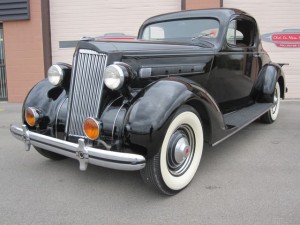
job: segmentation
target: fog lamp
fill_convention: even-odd
[[[85,119],[83,123],[83,129],[85,134],[89,139],[93,140],[97,139],[100,135],[100,122],[95,119],[91,117]]]
[[[25,119],[28,125],[32,127],[36,125],[38,120],[40,117],[39,113],[38,112],[35,108],[31,107],[28,107],[25,112]]]

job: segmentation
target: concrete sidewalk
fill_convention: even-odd
[[[176,196],[168,197],[159,194],[146,187],[143,183],[138,172],[128,172],[111,170],[90,165],[86,172],[79,171],[77,161],[69,159],[62,161],[52,161],[45,158],[33,150],[25,153],[23,144],[12,137],[9,131],[10,123],[21,124],[21,104],[0,103],[0,208],[0,224],[45,225],[66,224],[164,224],[247,225],[300,225],[300,101],[282,101],[278,119],[274,124],[268,125],[255,122],[237,134],[215,147],[206,146],[199,169],[192,183],[184,190]]]

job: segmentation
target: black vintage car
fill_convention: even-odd
[[[280,65],[272,62],[262,46],[256,20],[243,11],[232,9],[209,9],[205,10],[184,11],[155,16],[145,21],[140,28],[137,40],[118,41],[87,38],[79,42],[75,51],[72,66],[64,63],[57,63],[49,68],[48,77],[32,88],[24,102],[22,114],[23,127],[11,126],[10,130],[15,137],[25,142],[26,150],[32,145],[43,156],[56,160],[68,157],[78,159],[81,170],[86,170],[88,164],[123,170],[140,170],[144,181],[165,194],[171,195],[177,193],[189,184],[196,172],[200,162],[204,141],[214,146],[243,128],[254,120],[260,118],[262,122],[270,124],[276,120],[279,110],[280,98],[284,99],[286,90],[284,75]]]

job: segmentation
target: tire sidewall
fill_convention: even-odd
[[[186,187],[190,183],[196,172],[198,168],[201,159],[203,147],[203,131],[201,123],[199,118],[194,109],[190,107],[184,108],[176,113],[167,130],[166,134],[164,138],[160,152],[160,170],[162,178],[165,184],[169,189],[174,190],[180,190]],[[180,176],[175,176],[170,173],[168,168],[167,161],[167,152],[169,141],[172,135],[177,129],[181,124],[185,124],[191,127],[194,133],[195,139],[195,148],[193,158],[191,163],[189,167],[185,173]]]
[[[274,93],[275,96],[275,90],[277,91],[277,95],[278,99],[277,107],[275,112],[273,112],[273,108],[270,109],[270,116],[272,121],[275,121],[277,119],[279,111],[280,105],[280,87],[278,82],[277,81],[275,86]]]

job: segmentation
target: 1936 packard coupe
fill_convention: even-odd
[[[172,195],[183,189],[190,183],[196,172],[200,162],[204,142],[214,146],[255,120],[260,118],[263,123],[271,123],[275,121],[279,111],[280,99],[285,97],[286,88],[284,76],[281,66],[271,61],[262,46],[256,20],[246,13],[236,9],[208,9],[176,12],[153,17],[145,21],[141,26],[136,40],[121,41],[92,38],[85,38],[78,43],[75,51],[72,65],[61,63],[54,64],[49,68],[47,78],[34,86],[25,99],[22,112],[23,127],[11,125],[10,130],[15,137],[24,142],[28,151],[31,145],[43,156],[56,160],[63,159],[67,157],[77,159],[81,170],[86,170],[88,164],[122,170],[140,170],[144,181],[165,194]]]

